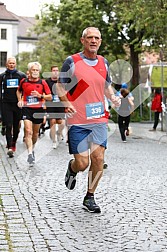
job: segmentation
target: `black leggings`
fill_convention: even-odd
[[[118,115],[118,123],[119,129],[121,136],[122,141],[126,140],[125,131],[126,129],[127,131],[129,126],[130,120],[130,115],[125,117]]]
[[[158,125],[159,121],[159,116],[160,112],[154,112],[154,124],[153,128],[156,129]]]
[[[4,102],[3,105],[3,122],[5,123],[6,129],[6,135],[7,147],[10,148],[12,147],[12,143],[16,143],[19,133],[20,129],[21,111],[20,107],[19,109],[16,103],[10,102]]]

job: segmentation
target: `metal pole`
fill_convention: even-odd
[[[164,87],[164,73],[163,69],[164,71],[163,67],[163,63],[161,59],[161,90],[162,98],[162,102],[164,102],[163,99],[163,92],[164,90],[163,91]],[[160,114],[162,115],[161,118],[161,131],[163,131],[163,112]]]
[[[142,106],[141,99],[142,101],[141,97],[142,99],[141,94],[141,86],[139,84],[139,95],[140,109],[140,118],[142,119],[143,116],[142,111]]]
[[[149,107],[149,115],[150,123],[152,121],[152,117],[151,108],[151,102],[152,100],[151,95],[150,93],[149,102],[150,106]]]

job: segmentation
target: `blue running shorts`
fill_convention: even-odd
[[[90,143],[94,143],[104,147],[106,148],[107,144],[107,125],[106,123],[103,123],[99,124],[90,124],[77,126],[77,125],[70,126],[68,132],[69,154],[78,154],[87,151],[89,148],[90,150]]]

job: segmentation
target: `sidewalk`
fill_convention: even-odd
[[[130,123],[130,125],[132,129],[132,137],[139,137],[147,139],[147,138],[153,140],[158,141],[160,143],[167,143],[167,133],[165,131],[161,131],[160,126],[160,122],[156,131],[148,131],[153,128],[152,127],[153,123],[147,123],[143,122],[141,123]]]

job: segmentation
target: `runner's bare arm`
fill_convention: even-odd
[[[22,99],[22,92],[21,92],[18,90],[17,89],[16,93],[18,101],[17,106],[18,104],[18,107],[22,108],[24,104],[23,100]]]
[[[108,99],[111,100],[115,107],[119,107],[120,105],[120,97],[116,96],[115,96],[113,88],[112,88],[110,84],[105,90],[105,94]]]
[[[31,92],[31,94],[32,96],[46,100],[50,100],[51,102],[52,98],[52,95],[50,94],[41,94],[37,91],[35,90]]]

